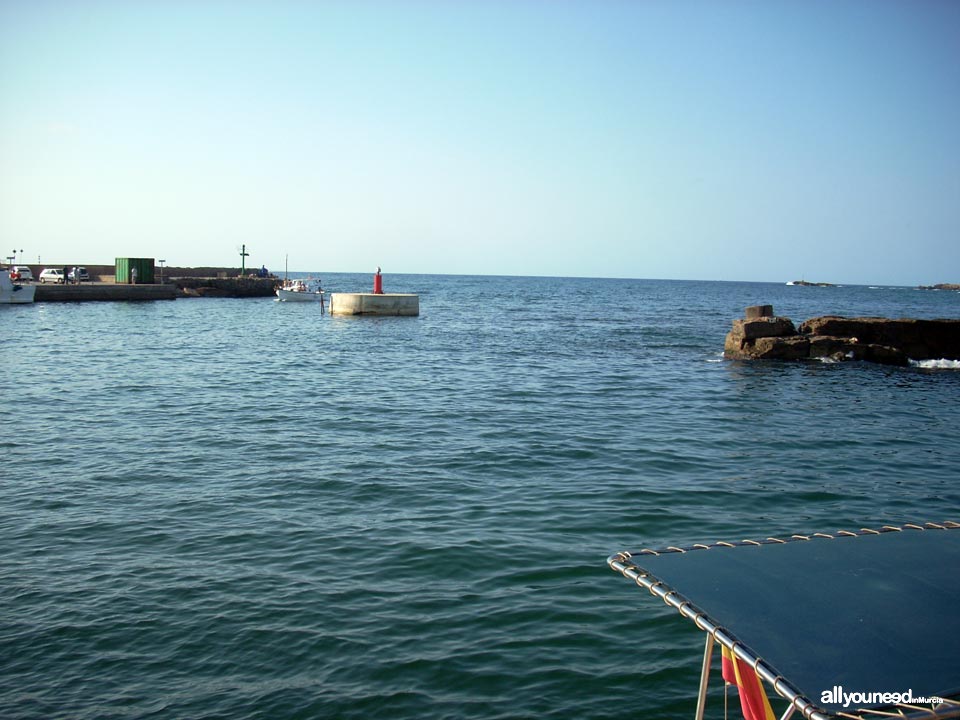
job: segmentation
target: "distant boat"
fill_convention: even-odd
[[[36,289],[35,285],[15,282],[11,279],[9,270],[0,270],[0,304],[22,304],[33,303]]]

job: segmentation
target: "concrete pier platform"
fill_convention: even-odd
[[[415,294],[406,294],[392,293],[384,294],[362,293],[330,293],[330,313],[342,315],[413,316],[419,315],[419,297]]]
[[[85,283],[77,285],[50,285],[36,283],[35,302],[74,302],[97,301],[139,301],[174,300],[177,295],[177,288],[172,285],[144,284],[140,285],[103,283]]]

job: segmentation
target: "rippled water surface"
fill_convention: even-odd
[[[420,292],[420,318],[321,317],[313,305],[278,304],[270,299],[64,304],[0,308],[0,357],[8,392],[0,427],[0,716],[12,718],[668,718],[693,715],[702,637],[672,611],[608,569],[604,560],[616,550],[960,518],[959,371],[846,364],[735,363],[720,360],[724,335],[746,305],[768,303],[796,321],[823,314],[960,318],[960,294],[889,288],[804,288],[765,284],[387,275],[387,290]],[[324,284],[335,291],[367,288],[368,277],[331,274]]]

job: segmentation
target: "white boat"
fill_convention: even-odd
[[[21,304],[34,302],[34,298],[36,289],[35,285],[16,282],[11,280],[9,270],[0,270],[0,304]]]
[[[277,297],[280,302],[319,302],[323,308],[323,297],[324,293],[319,280],[307,279],[309,280],[288,280],[281,286],[276,289],[276,293]]]

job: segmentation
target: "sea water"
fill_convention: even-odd
[[[323,316],[314,304],[283,304],[270,299],[194,299],[147,303],[38,304],[0,309],[0,361],[7,389],[0,424],[0,716],[7,718],[388,718],[672,718],[693,715],[703,635],[673,611],[605,566],[615,551],[960,518],[960,444],[957,431],[960,377],[954,365],[898,368],[856,363],[743,363],[721,359],[724,334],[747,305],[767,303],[797,322],[821,314],[960,318],[960,294],[903,288],[808,287],[747,283],[387,275],[386,291],[420,293],[421,316],[413,318]],[[322,275],[328,290],[367,290],[370,276]]]

